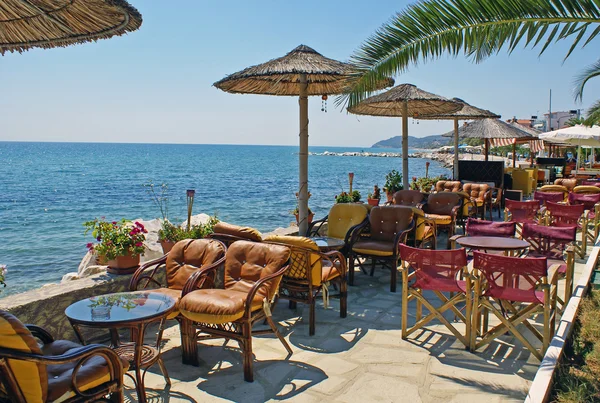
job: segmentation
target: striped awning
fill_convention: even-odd
[[[513,139],[505,138],[499,138],[497,139],[490,139],[490,143],[492,147],[508,146],[509,145],[525,143],[529,143],[531,152],[538,152],[544,150],[544,140],[531,140],[519,139],[511,138]]]

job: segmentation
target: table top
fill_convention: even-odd
[[[313,237],[311,238],[318,246],[321,251],[339,250],[343,248],[345,244],[344,240],[336,238],[324,236],[320,236],[318,237]]]
[[[503,237],[487,236],[465,236],[457,239],[456,242],[465,247],[475,249],[496,250],[500,251],[526,249],[531,245],[528,242],[520,239]]]
[[[134,291],[101,295],[85,299],[74,303],[67,307],[65,311],[66,316],[72,321],[82,324],[91,325],[103,325],[129,323],[133,323],[137,321],[144,321],[164,316],[170,312],[174,307],[176,303],[175,299],[171,297],[160,293],[148,291]]]

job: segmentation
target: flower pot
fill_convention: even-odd
[[[312,221],[314,217],[314,213],[310,212],[312,213],[309,213],[307,218],[308,222],[308,224],[312,223]],[[294,214],[296,218],[296,222],[299,226],[299,214],[297,213],[295,214]]]
[[[393,199],[393,194],[395,193],[386,191],[387,202],[390,203],[392,203]]]
[[[120,274],[130,274],[135,272],[139,266],[140,260],[140,255],[132,256],[130,251],[127,255],[122,256],[118,256],[113,260],[108,261],[107,273],[122,275]]]
[[[168,240],[161,240],[159,242],[162,248],[164,254],[168,253],[172,249],[176,242]]]
[[[374,206],[378,206],[380,201],[380,199],[376,199],[368,198],[367,200],[369,205]]]

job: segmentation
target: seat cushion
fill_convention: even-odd
[[[379,256],[392,256],[394,252],[394,244],[390,242],[371,240],[365,240],[363,241],[359,241],[354,244],[352,249],[354,253],[361,254]]]
[[[339,262],[335,261],[335,265],[332,265],[330,261],[326,260],[323,260],[322,282],[325,282],[330,281],[340,276],[340,272],[338,270],[339,266]]]
[[[452,217],[447,215],[431,214],[425,214],[425,218],[427,218],[434,221],[436,224],[441,225],[447,225],[452,223]]]
[[[71,378],[76,362],[63,363],[65,364],[51,365],[47,365],[48,379],[48,401],[57,402],[63,401],[75,395],[72,389],[71,382]],[[111,380],[108,366],[104,357],[93,357],[86,361],[84,365],[80,367],[77,373],[77,385],[81,391],[88,390]],[[65,340],[60,340],[44,345],[41,350],[45,356],[54,356],[73,353],[82,348],[80,344]],[[120,359],[125,372],[129,367],[128,360]]]
[[[244,292],[230,290],[216,289],[204,289],[194,291],[186,295],[181,299],[179,307],[181,314],[187,318],[196,322],[215,324],[221,324],[235,321],[243,316],[245,308],[246,299],[248,294]],[[262,307],[264,297],[257,294],[252,302],[251,310],[256,311]]]

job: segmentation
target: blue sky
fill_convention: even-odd
[[[0,58],[2,83],[0,141],[61,141],[296,145],[298,140],[298,102],[296,97],[227,94],[213,87],[212,83],[233,72],[283,55],[300,44],[306,44],[331,59],[346,60],[363,41],[411,1],[306,1],[300,2],[266,1],[199,1],[129,0],[145,18],[141,29],[126,36],[62,49],[34,50],[21,54],[8,54]],[[410,71],[395,78],[397,83],[411,82],[425,90],[449,97],[457,96],[476,106],[492,110],[506,119],[515,116],[525,118],[547,112],[549,88],[553,91],[553,111],[590,107],[600,90],[600,78],[587,84],[583,105],[575,105],[572,94],[573,78],[582,68],[596,61],[599,40],[595,39],[583,50],[579,49],[563,64],[570,42],[554,45],[540,58],[537,50],[518,50],[509,56],[505,51],[476,65],[462,57],[442,59],[411,67]],[[309,101],[310,145],[367,146],[400,133],[401,123],[399,118],[358,117],[336,109],[330,96],[328,113],[321,112],[321,98],[311,97]],[[409,124],[410,134],[420,137],[452,130],[452,122],[422,122]]]

